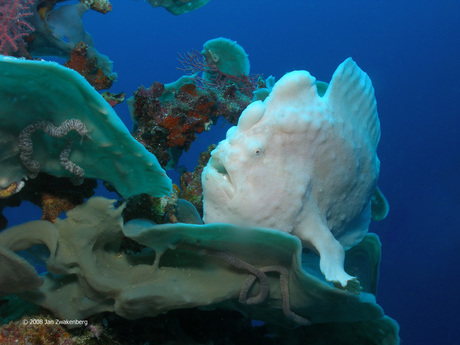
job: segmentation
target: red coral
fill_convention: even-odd
[[[28,23],[22,20],[22,18],[32,15],[32,13],[28,11],[35,0],[0,0],[0,54],[9,55],[18,50],[23,49],[24,45],[22,38],[34,30],[34,28]]]
[[[197,134],[203,132],[210,123],[210,116],[214,114],[215,110],[215,101],[205,96],[201,97],[198,93],[194,84],[186,84],[179,89],[176,95],[176,100],[169,109],[168,115],[158,124],[168,131],[168,147],[176,147],[187,151],[190,147],[191,143],[195,140]]]
[[[163,84],[156,82],[148,89],[142,86],[134,93],[134,115],[135,125],[133,131],[134,137],[156,156],[162,166],[166,166],[174,158],[178,158],[179,151],[187,151],[198,134],[208,129],[217,111],[217,100],[215,96],[205,90],[197,88],[195,84],[185,84],[177,90],[166,92],[171,93],[170,97],[164,97],[165,89]],[[176,157],[171,156],[176,153]]]
[[[88,46],[83,42],[79,42],[71,52],[70,59],[63,65],[76,71],[80,74],[97,90],[107,89],[111,87],[113,83],[114,79],[109,76],[105,75],[101,68],[98,67],[98,60],[96,56],[89,58],[87,52]]]

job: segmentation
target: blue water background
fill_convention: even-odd
[[[141,85],[150,86],[153,81],[172,82],[182,75],[178,70],[177,53],[200,48],[206,40],[222,36],[238,41],[249,55],[252,73],[275,76],[277,80],[288,71],[306,69],[319,80],[328,81],[337,66],[350,55],[370,75],[375,87],[382,133],[378,151],[381,162],[380,187],[390,202],[391,211],[387,219],[379,223],[373,222],[370,229],[381,237],[383,251],[377,300],[389,315],[400,323],[402,344],[460,344],[460,254],[460,0],[422,1],[371,0],[331,1],[212,0],[201,9],[181,16],[173,16],[161,8],[152,8],[144,1],[112,0],[113,12],[106,15],[87,13],[84,18],[86,30],[92,34],[97,49],[114,60],[114,71],[118,73],[118,80],[109,91],[115,92],[124,91],[129,96]],[[218,126],[208,133],[201,134],[188,154],[180,162],[192,169],[199,154],[209,144],[223,139],[225,128]],[[133,126],[125,103],[114,108],[128,127]],[[16,221],[24,222],[24,212],[19,212]]]

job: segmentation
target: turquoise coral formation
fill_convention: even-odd
[[[109,104],[76,72],[52,62],[23,60],[5,57],[0,57],[0,104],[2,108],[0,130],[3,140],[0,173],[0,187],[4,188],[14,183],[27,178],[29,169],[21,163],[19,157],[20,151],[18,138],[24,129],[35,123],[38,118],[59,127],[64,121],[75,119],[83,123],[91,140],[69,135],[74,131],[65,136],[74,141],[70,152],[67,141],[38,132],[34,133],[33,160],[40,164],[40,171],[57,176],[73,176],[66,168],[75,169],[74,163],[85,171],[85,176],[92,178],[99,178],[111,184],[122,195],[126,197],[142,193],[150,193],[155,196],[162,196],[170,193],[172,185],[164,170],[160,167],[155,156],[145,150],[132,136]],[[24,77],[30,79],[29,83],[23,84]],[[129,178],[135,174],[136,178]]]

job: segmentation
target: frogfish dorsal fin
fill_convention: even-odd
[[[367,137],[372,148],[375,150],[380,138],[380,125],[377,112],[377,108],[372,83],[368,75],[358,67],[358,65],[349,57],[339,66],[333,75],[332,79],[324,97],[329,103],[333,107],[335,115],[341,117],[343,121],[352,125],[354,130],[360,130],[364,138]]]

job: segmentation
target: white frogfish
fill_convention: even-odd
[[[288,73],[277,82],[264,102],[257,101],[249,105],[242,114],[237,125],[229,129],[225,139],[218,144],[202,174],[204,201],[204,223],[230,223],[276,229],[295,235],[301,240],[303,246],[316,252],[320,257],[320,268],[326,279],[335,285],[353,292],[359,292],[359,281],[344,271],[344,251],[359,243],[367,232],[371,218],[371,197],[376,189],[380,166],[376,151],[380,136],[380,127],[373,88],[370,78],[349,57],[337,68],[325,93],[318,91],[315,79],[306,71],[296,71]]]

